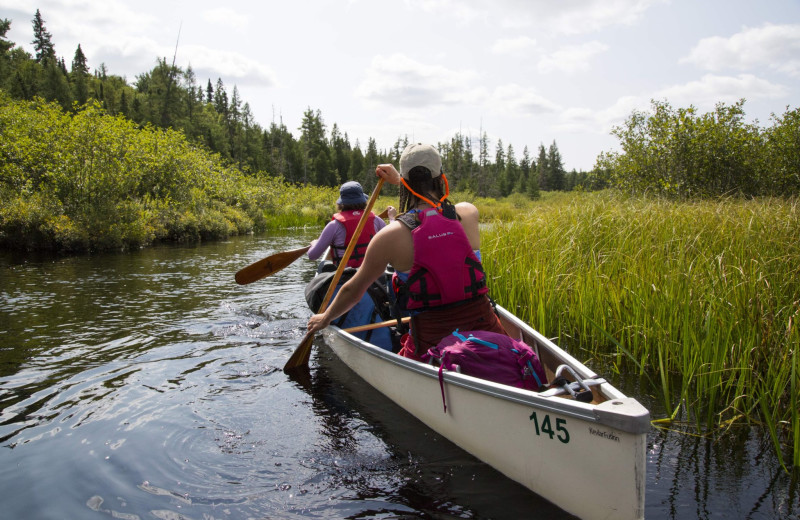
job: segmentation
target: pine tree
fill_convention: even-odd
[[[548,162],[547,152],[543,144],[540,143],[539,150],[538,159],[536,163],[536,170],[538,181],[538,187],[544,191],[548,191],[552,189],[550,185]]]
[[[351,147],[347,135],[342,136],[337,124],[334,122],[331,133],[331,145],[333,157],[333,168],[340,184],[347,181],[350,170],[350,165],[352,153]]]
[[[214,106],[217,112],[225,117],[226,121],[228,116],[228,99],[227,94],[224,87],[223,81],[218,77],[214,94]]]
[[[89,94],[88,89],[88,68],[86,58],[82,51],[79,43],[72,61],[70,76],[73,86],[73,96],[79,105],[83,105],[87,102]]]
[[[310,107],[305,111],[300,129],[301,133],[301,142],[304,158],[304,181],[310,181],[317,185],[332,186],[337,185],[337,178],[331,167],[329,147],[325,135],[325,125],[319,110],[313,112]]]
[[[232,155],[241,168],[244,160],[243,151],[244,144],[243,141],[243,126],[241,120],[241,100],[236,84],[234,86],[229,108],[228,131]]]
[[[127,99],[126,91],[124,88],[121,93],[120,100],[120,110],[119,108],[120,113],[126,117],[130,118],[130,111]]]
[[[529,151],[526,145],[523,150],[523,155],[519,165],[519,176],[514,190],[521,193],[526,193],[527,191],[528,182],[531,170],[531,163]]]
[[[520,169],[515,156],[513,145],[509,144],[507,148],[506,159],[506,191],[505,195],[509,195],[513,192],[521,192],[519,182],[520,176]]]
[[[350,171],[348,177],[350,179],[360,179],[365,169],[364,162],[364,156],[359,144],[357,140],[354,146],[352,154],[350,161]]]
[[[550,189],[562,191],[565,189],[565,172],[562,160],[555,141],[553,141],[548,150],[548,154],[547,158],[549,173],[550,185]]]
[[[4,56],[16,45],[13,43],[6,39],[6,34],[10,29],[11,25],[11,21],[7,19],[0,19],[0,56]]]
[[[498,139],[495,155],[494,176],[494,187],[497,193],[501,196],[506,196],[508,193],[506,174],[506,160],[504,147],[501,139]]]
[[[44,64],[44,75],[40,86],[39,91],[44,98],[49,101],[57,101],[65,110],[71,108],[72,102],[72,94],[67,80],[67,76],[62,68],[56,61],[50,60],[46,60]]]
[[[489,154],[488,150],[489,146],[488,139],[486,132],[482,132],[480,139],[479,147],[480,145],[479,154],[479,165],[481,169],[485,168],[488,163],[488,158]]]
[[[52,35],[47,31],[42,16],[37,8],[33,22],[34,39],[32,42],[35,52],[35,61],[39,63],[43,63],[49,60],[55,61],[56,57],[54,46],[52,42]]]
[[[235,84],[234,86],[229,106],[229,112],[230,118],[232,122],[236,123],[240,122],[242,101],[238,91],[238,88]]]
[[[480,137],[479,146],[478,167],[476,187],[477,189],[477,195],[486,197],[488,193],[487,188],[489,184],[487,177],[487,172],[489,152],[488,149],[489,145],[487,132],[481,132]]]
[[[79,43],[74,55],[71,67],[71,72],[74,76],[74,74],[87,75],[89,70],[86,57],[83,52],[80,44]]]
[[[532,172],[528,179],[526,189],[526,193],[528,197],[532,200],[539,199],[540,195],[539,185],[537,176],[533,174],[533,169]]]
[[[14,43],[6,39],[6,35],[11,26],[11,21],[6,19],[0,19],[0,88],[9,88],[12,78],[10,59],[9,57],[10,51],[15,45]]]
[[[374,186],[376,185],[377,181],[375,174],[375,169],[379,163],[379,159],[376,141],[371,136],[368,140],[367,152],[364,159],[364,170],[362,174],[364,178],[361,182],[365,190],[371,191]]]

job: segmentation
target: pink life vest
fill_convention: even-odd
[[[362,215],[362,210],[346,210],[333,215],[333,218],[344,225],[346,233],[344,246],[331,245],[333,255],[334,263],[338,265],[339,261],[343,257],[347,247],[357,227]],[[374,213],[370,213],[354,248],[345,266],[357,268],[362,264],[367,247],[370,241],[375,234]]]
[[[457,220],[448,218],[441,214],[435,209],[429,209],[417,213],[421,224],[412,230],[414,253],[413,265],[404,283],[396,272],[393,276],[393,285],[401,306],[408,310],[423,309],[457,304],[484,294],[488,292],[482,264],[475,254],[461,225]]]

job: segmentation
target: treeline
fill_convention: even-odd
[[[772,125],[765,128],[745,121],[744,99],[732,105],[718,104],[713,112],[699,114],[695,107],[675,109],[666,101],[652,101],[652,114],[634,110],[623,125],[614,128],[612,134],[619,138],[622,151],[601,154],[594,169],[595,185],[609,185],[630,193],[661,195],[680,200],[724,196],[788,196],[800,194],[800,110],[787,108],[783,115],[772,115]]]
[[[352,143],[335,122],[329,131],[320,111],[309,108],[304,112],[298,138],[279,119],[263,129],[256,121],[249,104],[241,98],[236,85],[230,92],[221,79],[199,83],[191,67],[183,69],[160,57],[152,70],[138,75],[131,86],[123,78],[110,74],[104,63],[91,75],[82,48],[78,45],[70,65],[56,55],[54,42],[38,9],[33,20],[35,56],[31,55],[4,38],[11,24],[10,20],[0,20],[0,87],[16,99],[31,100],[38,97],[59,103],[64,109],[76,112],[89,101],[96,99],[109,114],[123,116],[143,127],[149,125],[181,131],[192,141],[205,147],[245,172],[268,172],[291,182],[334,187],[349,179],[358,180],[370,190],[375,184],[374,167],[381,162],[397,162],[409,138],[400,136],[389,150],[380,150],[372,137],[363,149],[359,142]],[[484,131],[474,143],[471,136],[457,134],[449,142],[438,143],[452,189],[487,197],[501,197],[518,192],[535,199],[541,190],[569,190],[579,185],[587,186],[588,174],[576,171],[566,172],[556,143],[540,145],[534,156],[526,146],[521,155],[510,145],[504,146],[501,139],[492,147]]]

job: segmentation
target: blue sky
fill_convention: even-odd
[[[374,136],[380,148],[390,148],[398,137],[432,143],[449,140],[457,131],[471,136],[476,147],[481,131],[489,135],[492,156],[498,140],[513,147],[518,161],[526,145],[535,158],[539,145],[556,142],[567,169],[591,169],[600,152],[617,150],[618,141],[609,133],[636,109],[648,111],[651,99],[666,100],[675,108],[693,106],[706,113],[719,102],[732,103],[744,97],[747,118],[768,127],[771,114],[800,106],[800,0],[404,0],[279,1],[243,2],[120,0],[0,0],[0,17],[13,20],[8,38],[32,53],[32,17],[39,8],[60,56],[70,63],[79,42],[92,70],[104,63],[110,72],[134,81],[136,75],[151,69],[159,56],[171,61],[180,32],[175,63],[184,68],[191,64],[201,85],[221,77],[230,95],[235,84],[260,125],[280,120],[297,136],[304,110],[320,110],[329,131],[335,122],[354,144]]]

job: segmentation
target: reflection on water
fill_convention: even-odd
[[[319,342],[307,378],[289,378],[280,370],[303,336],[307,311],[302,289],[314,272],[315,263],[302,258],[278,274],[246,286],[235,285],[234,272],[266,255],[307,245],[314,232],[274,237],[243,237],[204,246],[159,247],[132,253],[63,258],[0,257],[0,481],[4,517],[34,519],[107,517],[128,519],[373,518],[566,518],[563,512],[495,472],[416,421],[355,376]],[[712,518],[799,518],[798,483],[777,467],[768,440],[745,431],[716,442],[654,429],[649,436],[647,519]],[[613,382],[652,407],[654,418],[665,415],[631,381]]]

